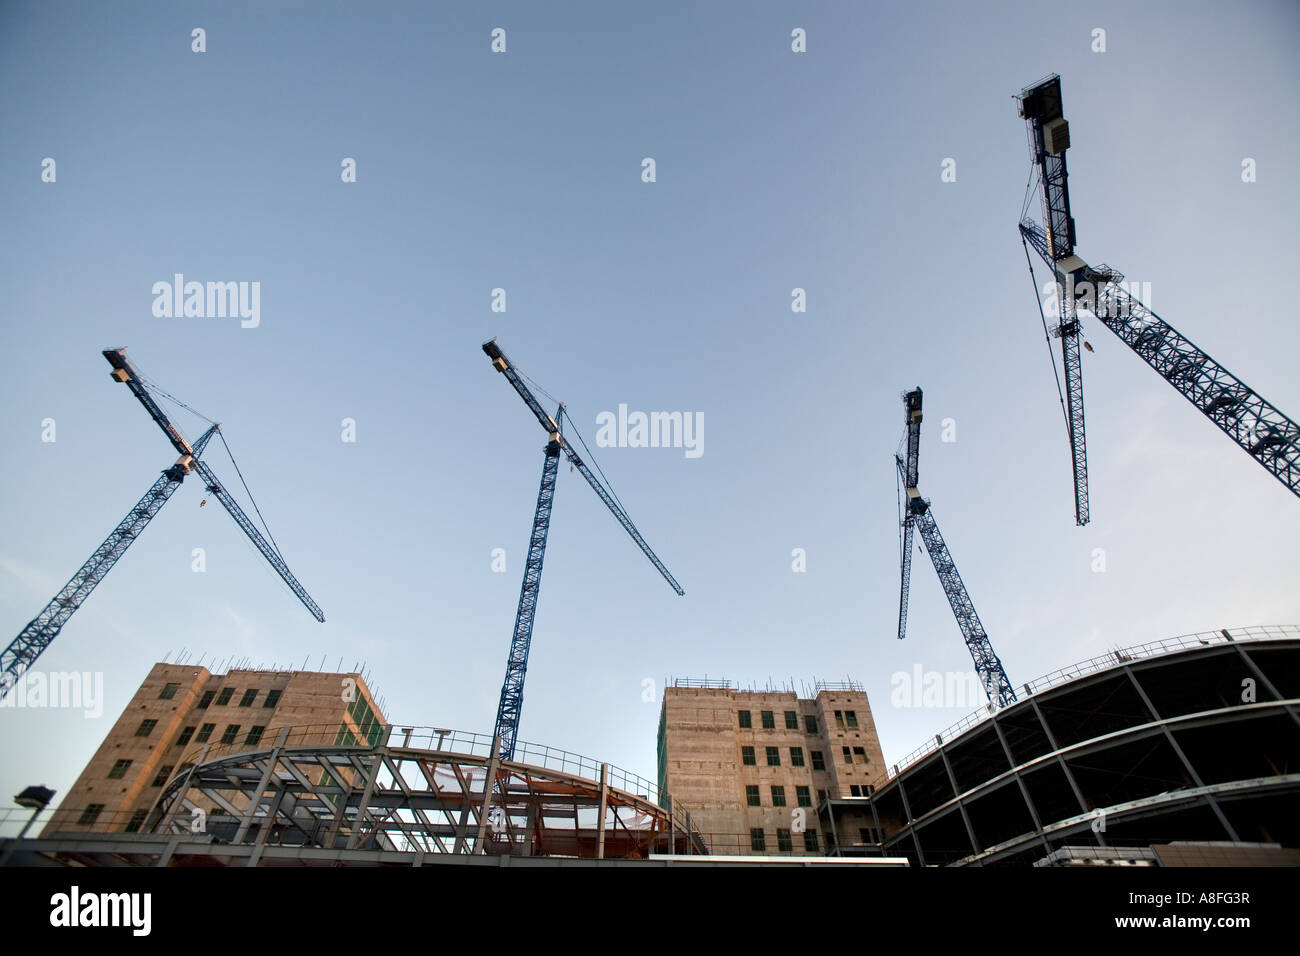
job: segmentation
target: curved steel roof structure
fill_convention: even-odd
[[[1144,847],[1171,842],[1202,841],[1300,846],[1300,826],[1293,811],[1300,793],[1300,628],[1287,626],[1216,631],[1126,649],[1059,671],[1030,686],[1023,700],[1001,710],[979,712],[962,723],[954,736],[938,735],[870,798],[834,801],[821,812],[864,817],[880,836],[875,851],[908,858],[919,865],[1031,865],[1065,846]]]
[[[667,811],[654,801],[648,780],[558,749],[520,743],[521,761],[500,761],[488,736],[432,728],[390,728],[377,745],[295,744],[295,737],[319,740],[320,728],[281,728],[272,747],[253,750],[206,748],[167,784],[141,833],[82,847],[60,850],[62,856],[84,852],[101,865],[107,852],[127,863],[133,846],[150,862],[166,865],[422,865],[427,857],[499,855],[643,860],[653,853],[704,854],[708,850],[684,811]],[[156,859],[159,836],[170,844],[164,859]]]

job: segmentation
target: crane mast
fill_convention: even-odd
[[[1059,76],[1054,75],[1020,92],[1020,114],[1028,124],[1031,151],[1042,181],[1043,225],[1025,219],[1019,226],[1022,242],[1046,262],[1057,285],[1060,320],[1055,334],[1061,338],[1076,494],[1076,522],[1082,526],[1088,519],[1087,468],[1083,424],[1082,382],[1078,348],[1080,307],[1093,315],[1205,416],[1288,489],[1300,497],[1300,426],[1153,312],[1123,286],[1123,274],[1105,265],[1091,266],[1075,253],[1074,221],[1070,213],[1065,153],[1069,145],[1069,127],[1062,114]]]
[[[555,491],[559,460],[562,453],[593,489],[615,518],[678,595],[684,595],[684,591],[663,563],[645,541],[620,504],[566,440],[561,427],[566,408],[560,404],[554,417],[548,414],[494,338],[482,346],[483,351],[516,391],[547,434],[544,463],[508,659],[493,735],[499,740],[498,755],[503,760],[513,759],[522,707],[524,685]]]
[[[494,727],[494,736],[500,740],[500,753],[504,759],[512,759],[514,751],[522,707],[524,683],[538,598],[557,477],[560,447],[558,441],[551,441],[546,445],[543,471],[527,553],[523,579],[504,680]]]

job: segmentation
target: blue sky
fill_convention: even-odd
[[[1079,253],[1150,284],[1153,309],[1287,413],[1300,411],[1300,336],[1286,289],[1294,270],[1300,14],[1294,4],[791,4],[6,4],[0,11],[0,288],[0,327],[9,368],[0,383],[0,617],[15,635],[113,528],[175,454],[99,354],[117,344],[162,387],[219,421],[290,566],[327,614],[318,625],[195,483],[182,488],[40,659],[38,669],[104,672],[104,718],[63,711],[3,711],[1,787],[69,786],[152,663],[175,651],[329,669],[365,660],[394,720],[491,732],[516,603],[546,436],[478,347],[489,337],[567,407],[590,444],[599,412],[628,408],[703,414],[704,454],[659,448],[594,449],[633,520],[687,592],[676,597],[576,473],[561,468],[519,737],[591,755],[653,778],[658,700],[642,701],[643,680],[707,674],[749,683],[852,677],[866,684],[887,759],[899,758],[969,709],[891,707],[890,676],[899,671],[969,671],[971,662],[927,557],[916,556],[908,640],[895,641],[898,577],[894,453],[902,429],[901,390],[925,388],[920,482],[1013,684],[1115,647],[1220,626],[1300,621],[1300,503],[1102,327],[1088,327],[1085,381],[1094,522],[1074,527],[1067,443],[1016,226],[1030,164],[1013,94],[1051,71],[1062,74]],[[261,282],[261,320],[155,318],[151,285],[180,271],[193,280]],[[343,157],[357,160],[357,183],[339,181]],[[506,29],[507,53],[489,51],[492,28]],[[790,52],[793,28],[807,30],[807,53]],[[1241,182],[1242,158],[1256,159],[1258,182]],[[206,29],[206,53],[191,52],[191,28]],[[491,312],[491,289],[506,289],[507,312]],[[357,442],[341,442],[341,419],[357,421]],[[655,158],[657,182],[641,182],[642,158]],[[806,289],[807,312],[790,311],[793,288]],[[57,182],[41,182],[42,158],[56,160]],[[957,182],[940,182],[943,159],[956,159]],[[42,419],[56,419],[57,442],[41,442]],[[206,549],[207,572],[190,571],[194,547]],[[792,549],[806,550],[807,572],[791,571]],[[1091,52],[1095,27],[1106,29],[1107,52]],[[956,442],[940,441],[942,419],[954,419]],[[507,573],[491,572],[496,547],[507,553]],[[200,420],[175,417],[196,438]]]

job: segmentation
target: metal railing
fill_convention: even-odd
[[[31,809],[12,807],[0,807],[0,838],[16,837],[30,824],[25,836],[30,839],[40,837],[42,829],[57,817],[61,826],[76,831],[112,832],[116,833],[137,832],[143,828],[144,819],[139,816],[138,811],[130,809],[114,811],[103,810],[93,814],[90,807],[60,807],[46,807],[35,814],[35,819]]]
[[[385,743],[389,746],[400,746],[437,751],[441,750],[484,757],[491,757],[493,739],[491,735],[448,729],[428,727],[409,727],[395,724],[388,727]],[[602,761],[556,747],[525,741],[516,741],[513,762],[528,764],[562,772],[599,782]],[[658,786],[645,778],[612,764],[608,764],[608,785],[651,801],[657,801]]]
[[[672,687],[683,688],[729,689],[737,689],[734,681],[724,678],[706,678],[673,678],[671,683]]]
[[[1197,647],[1248,641],[1300,638],[1300,625],[1258,625],[1194,633],[1153,641],[1126,648],[1119,648],[1054,671],[1017,687],[1020,701],[1048,689],[1084,676],[1134,661]],[[996,711],[990,703],[962,718],[894,764],[891,768],[894,776],[971,728],[981,723]]]
[[[843,681],[827,681],[817,680],[813,683],[815,692],[825,691],[858,692],[864,692],[864,686],[859,682],[851,679]]]

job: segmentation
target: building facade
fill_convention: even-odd
[[[219,675],[197,665],[155,664],[43,830],[43,835],[68,831],[137,832],[147,827],[151,810],[168,781],[196,764],[228,754],[269,749],[283,738],[286,745],[377,743],[385,731],[385,719],[360,674],[234,669]]]
[[[693,826],[702,834],[713,855],[825,855],[842,852],[847,845],[876,844],[879,837],[870,830],[868,795],[887,780],[884,762],[866,694],[858,684],[818,684],[816,697],[802,700],[794,692],[738,690],[715,682],[680,680],[665,689],[659,723],[658,766],[661,803],[671,801],[690,812]],[[818,809],[827,801],[859,803],[868,815],[846,827],[845,816],[823,819]]]

